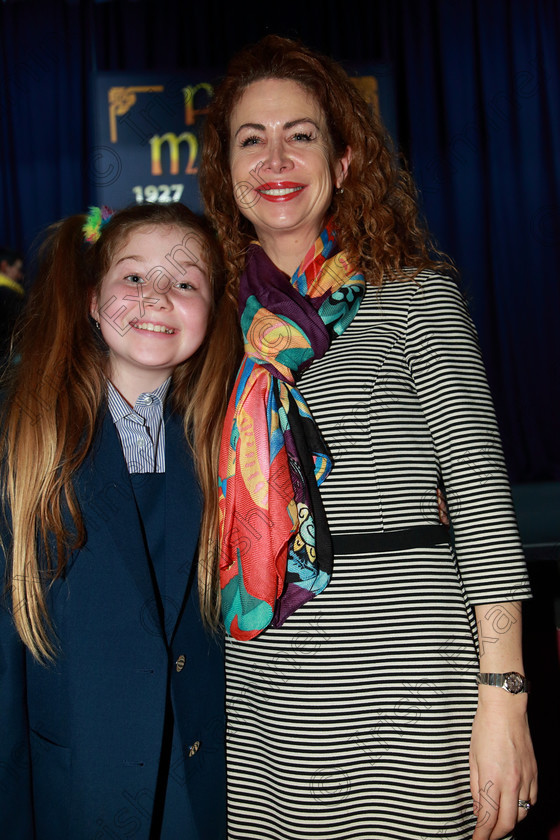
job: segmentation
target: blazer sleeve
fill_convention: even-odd
[[[439,462],[451,519],[459,568],[470,602],[476,604],[521,600],[531,596],[495,414],[474,327],[459,289],[453,279],[431,274],[421,278],[409,308],[405,344],[406,357]]]
[[[1,593],[0,598],[0,837],[22,840],[32,840],[35,836],[34,828],[31,774],[30,744],[27,711],[26,673],[26,655],[25,648],[16,631],[12,617],[11,597],[6,587],[5,569],[6,565],[4,551],[0,550]],[[6,535],[3,528],[2,543],[6,547]]]

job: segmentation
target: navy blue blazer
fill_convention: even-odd
[[[199,492],[179,419],[171,415],[166,419],[166,596],[164,619],[152,577],[128,470],[111,416],[106,412],[91,452],[76,476],[75,485],[87,532],[86,545],[71,556],[64,579],[56,581],[49,594],[49,609],[60,645],[54,666],[37,665],[17,637],[5,599],[0,610],[0,837],[12,840],[93,840],[111,838],[149,840],[156,787],[164,740],[164,723],[172,709],[183,752],[169,762],[169,783],[175,798],[185,803],[176,828],[165,834],[165,840],[218,840],[225,837],[224,681],[222,644],[206,634],[201,621],[198,603],[195,555],[200,519]]]

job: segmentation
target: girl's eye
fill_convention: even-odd
[[[187,281],[183,281],[176,284],[176,288],[180,289],[181,290],[190,290],[194,289],[194,287],[191,283]]]
[[[125,278],[126,281],[137,285],[141,284],[145,282],[143,278],[138,275],[134,274],[130,274],[132,275],[127,275]]]

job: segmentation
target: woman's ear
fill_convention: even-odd
[[[352,158],[352,152],[351,147],[347,146],[344,154],[337,162],[335,169],[335,185],[338,190],[341,187],[347,175],[349,166]]]

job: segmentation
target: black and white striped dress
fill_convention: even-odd
[[[454,531],[455,551],[448,545],[335,556],[334,575],[326,591],[291,616],[282,628],[268,630],[252,642],[227,641],[228,702],[229,828],[231,840],[354,840],[414,840],[471,838],[475,820],[469,784],[468,749],[477,696],[474,674],[477,669],[476,629],[471,605],[524,599],[530,596],[494,416],[474,329],[454,281],[426,271],[415,280],[387,282],[381,290],[369,287],[358,314],[349,328],[305,374],[299,385],[329,446],[336,465],[321,490],[332,534],[380,532],[439,523],[435,488],[444,484]]]

